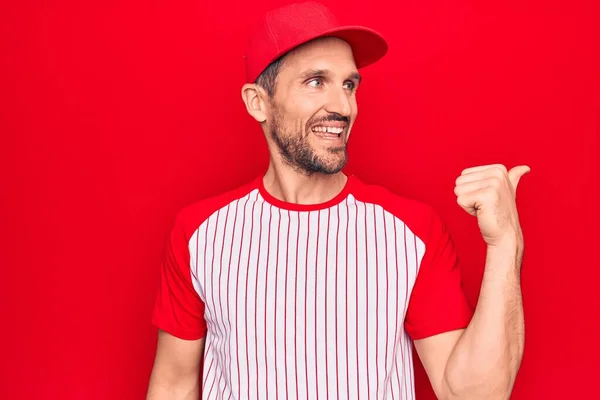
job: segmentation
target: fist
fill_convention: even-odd
[[[488,246],[495,246],[505,243],[519,245],[522,240],[522,234],[515,200],[517,186],[521,177],[530,171],[529,166],[518,166],[509,170],[502,164],[481,166],[465,169],[456,180],[455,192],[458,204],[467,212],[476,217],[482,235]]]

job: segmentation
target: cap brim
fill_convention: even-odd
[[[279,52],[272,57],[271,62],[295,48],[312,40],[324,37],[336,37],[348,42],[352,49],[354,58],[357,68],[362,68],[374,63],[381,59],[387,53],[388,45],[384,37],[379,32],[363,26],[347,25],[324,31],[319,34],[303,39],[286,48],[281,48]]]
[[[294,43],[290,43],[288,46],[279,48],[279,51],[270,58],[269,63],[302,45],[313,40],[324,37],[337,37],[347,42],[351,46],[355,63],[358,68],[362,68],[372,64],[380,60],[388,52],[388,44],[384,37],[378,32],[370,28],[362,26],[350,25],[346,25],[322,31],[321,33],[315,34],[298,40]],[[255,76],[248,77],[249,81],[254,82],[258,74]]]
[[[378,61],[387,53],[388,47],[387,42],[379,32],[369,28],[361,26],[353,26],[349,25],[335,28],[324,32],[313,39],[328,36],[337,37],[349,43],[352,49],[357,68],[365,67]]]

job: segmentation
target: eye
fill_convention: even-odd
[[[351,90],[354,90],[356,88],[356,84],[352,81],[346,81],[344,84],[344,88]]]
[[[308,83],[309,86],[315,87],[319,87],[323,85],[323,82],[321,78],[313,78],[315,79],[311,79]]]

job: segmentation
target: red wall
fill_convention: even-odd
[[[239,94],[243,78],[243,39],[246,23],[262,8],[249,1],[224,2],[180,1],[27,1],[3,2],[0,11],[0,271],[0,399],[143,399],[154,354],[156,332],[149,322],[162,246],[174,215],[184,204],[238,185],[262,172],[266,165],[266,149],[258,127],[246,114]],[[485,251],[475,220],[458,208],[453,192],[454,180],[463,168],[484,163],[529,164],[533,171],[520,182],[518,199],[527,246],[522,282],[526,315],[526,351],[513,399],[590,399],[597,390],[600,311],[598,245],[598,140],[600,108],[598,10],[594,0],[518,1],[484,2],[472,0],[393,2],[353,0],[328,4],[345,15],[356,12],[358,21],[372,24],[390,39],[390,52],[382,62],[365,70],[359,97],[360,111],[350,145],[350,169],[368,180],[432,204],[449,224],[463,260],[466,285],[471,300],[476,301]],[[433,399],[422,369],[418,366],[419,399]]]

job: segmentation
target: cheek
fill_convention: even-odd
[[[309,134],[308,127],[310,120],[322,110],[323,104],[322,99],[315,95],[302,95],[296,94],[291,100],[281,107],[281,111],[282,121],[288,130],[294,129],[294,132],[288,132],[291,134],[301,134],[305,136]],[[356,109],[355,103],[352,109]]]
[[[318,111],[322,109],[324,105],[323,99],[321,95],[315,93],[310,95],[297,95],[292,102],[291,101],[287,110],[290,114],[300,118],[304,117],[307,118],[318,113]]]
[[[295,112],[288,114],[286,121],[286,127],[290,130],[294,131],[289,133],[291,133],[306,136],[309,132],[308,128],[309,122],[311,118],[314,114],[307,112],[299,112],[302,110],[295,110]]]
[[[308,119],[302,117],[297,115],[291,114],[281,115],[277,121],[278,130],[280,134],[290,137],[304,137],[308,136],[307,125]]]
[[[356,95],[353,95],[351,101],[351,109],[352,107],[351,116],[352,120],[354,120],[358,114],[358,107],[357,102]]]

